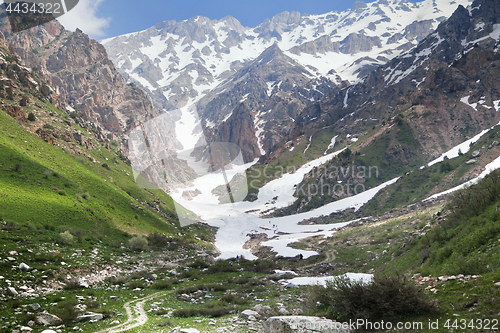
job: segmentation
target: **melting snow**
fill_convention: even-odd
[[[472,138],[454,147],[443,154],[438,158],[430,162],[426,165],[428,167],[433,165],[442,161],[446,158],[451,159],[459,156],[459,151],[464,154],[468,152],[470,149],[470,145],[475,143],[475,142],[479,140],[479,138],[489,131],[491,128],[484,130]],[[420,168],[422,169],[426,166],[422,167]]]
[[[341,277],[345,277],[351,280],[356,281],[360,281],[364,283],[370,283],[373,279],[373,274],[357,273],[347,273],[337,276],[333,276],[311,277],[298,277],[288,280],[283,283],[290,283],[296,285],[302,286],[307,285],[315,285],[320,284],[318,285],[326,286],[326,282],[333,279]]]
[[[498,157],[490,163],[485,166],[485,170],[477,177],[460,185],[453,188],[434,195],[428,198],[423,200],[423,201],[427,201],[438,197],[443,195],[448,194],[453,192],[470,186],[477,183],[480,180],[490,173],[499,168],[500,168],[500,157]]]
[[[466,96],[462,98],[461,97],[460,101],[465,104],[471,107],[476,111],[477,111],[477,104],[479,103],[475,103],[471,104],[469,102],[469,97],[471,96]]]
[[[330,143],[326,150],[325,149],[324,155],[326,155],[327,151],[334,147],[334,146],[336,142],[336,138],[339,136],[337,135],[332,138]]]
[[[493,101],[494,107],[497,112],[500,111],[500,100],[496,100],[498,101]]]

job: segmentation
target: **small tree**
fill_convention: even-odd
[[[63,232],[65,233],[60,233],[59,236],[59,241],[63,244],[64,244],[68,245],[73,243],[73,240],[74,236],[68,231]]]
[[[28,120],[32,122],[36,120],[36,118],[33,112],[30,112],[28,115]]]
[[[139,235],[131,238],[128,242],[129,247],[134,250],[138,251],[142,251],[146,249],[147,249],[148,243],[148,241],[145,236]]]

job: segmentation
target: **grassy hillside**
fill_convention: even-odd
[[[131,169],[113,154],[101,146],[86,152],[95,160],[93,161],[83,155],[74,154],[49,144],[28,132],[15,120],[2,111],[0,111],[0,190],[0,214],[3,219],[14,223],[31,224],[48,228],[77,228],[97,236],[113,236],[116,232],[147,235],[156,232],[175,235],[180,231],[172,199],[161,190],[145,190],[135,185]]]

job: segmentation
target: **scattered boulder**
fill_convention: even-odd
[[[7,295],[11,296],[15,296],[14,297],[19,295],[15,288],[13,287],[8,287],[6,290]]]
[[[477,160],[475,159],[471,159],[467,161],[466,164],[469,165],[477,162]]]
[[[36,320],[37,323],[47,326],[56,326],[62,323],[62,320],[58,317],[47,312],[40,313],[42,314],[37,315]]]
[[[323,319],[318,317],[306,316],[279,316],[269,318],[264,324],[265,332],[272,333],[282,333],[286,332],[301,333],[309,332],[336,333],[343,333],[352,332],[349,328],[342,325],[342,323],[333,321],[328,319]]]
[[[472,152],[471,155],[472,158],[475,158],[480,156],[480,151],[478,150],[476,150]]]
[[[16,259],[12,257],[7,257],[6,259],[11,262],[17,261],[16,260]]]
[[[35,304],[30,304],[27,306],[30,310],[34,312],[38,312],[41,311],[41,306],[37,303],[33,303]]]
[[[75,320],[77,322],[84,322],[89,321],[93,322],[101,320],[104,318],[104,315],[97,313],[89,312],[87,312],[83,315],[77,316]]]
[[[253,310],[257,312],[260,316],[271,316],[274,312],[272,308],[270,306],[266,306],[261,304],[258,304],[253,307]]]
[[[52,330],[45,330],[40,333],[58,333],[56,331]]]
[[[196,329],[192,328],[184,328],[179,330],[180,333],[200,333],[200,331]]]
[[[242,317],[249,319],[251,317],[258,318],[260,316],[259,313],[253,310],[248,309],[241,312]]]
[[[25,263],[21,263],[19,266],[19,269],[22,271],[26,272],[30,270],[30,267],[26,264]]]

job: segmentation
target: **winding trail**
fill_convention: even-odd
[[[145,324],[148,320],[147,314],[144,309],[145,302],[165,292],[158,292],[153,294],[139,299],[135,299],[124,304],[125,309],[128,317],[127,321],[119,325],[95,332],[96,333],[116,333],[126,331]]]

